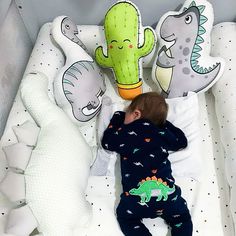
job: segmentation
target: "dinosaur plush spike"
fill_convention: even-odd
[[[193,52],[192,55],[192,59],[194,60],[198,59],[201,55],[197,53]]]
[[[189,7],[196,6],[196,4],[194,0],[190,5]]]
[[[200,36],[198,36],[196,40],[196,44],[200,44],[204,42],[203,38]]]
[[[203,49],[198,45],[196,44],[193,49],[193,53],[194,51],[196,53],[201,51]]]
[[[208,18],[202,15],[200,17],[200,25],[204,24],[208,19]]]
[[[200,35],[206,34],[204,33],[206,32],[204,28],[205,27],[200,26],[199,27],[199,32],[198,30],[199,34]]]
[[[98,47],[95,52],[95,57],[98,64],[104,67],[111,67],[113,70],[117,84],[120,96],[125,99],[131,99],[142,92],[141,85],[142,85],[141,70],[139,63],[140,58],[150,53],[154,47],[155,43],[155,38],[153,30],[149,27],[145,27],[144,32],[144,40],[142,45],[140,45],[140,38],[142,26],[141,25],[140,16],[137,8],[131,2],[121,1],[112,6],[106,14],[105,19],[104,27],[107,46],[106,52],[105,54],[102,46]]]
[[[199,5],[198,8],[201,15],[205,9],[205,6],[203,5]]]

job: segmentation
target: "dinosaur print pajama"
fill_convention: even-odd
[[[121,169],[123,192],[121,196],[120,202],[117,208],[117,219],[120,225],[122,232],[127,236],[150,236],[152,235],[142,222],[142,218],[151,218],[162,217],[171,228],[172,236],[192,236],[192,223],[190,214],[186,202],[181,196],[181,189],[176,185],[172,174],[170,161],[168,159],[168,151],[177,151],[187,146],[187,140],[183,132],[168,121],[161,127],[155,125],[147,119],[139,119],[124,125],[125,113],[117,110],[114,114],[107,128],[104,132],[102,143],[103,148],[110,151],[114,151],[120,154],[121,162]]]

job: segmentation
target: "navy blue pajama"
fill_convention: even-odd
[[[147,119],[138,119],[129,124],[124,125],[125,112],[115,112],[107,128],[104,132],[102,140],[102,145],[104,149],[116,152],[120,154],[121,162],[121,169],[123,192],[121,196],[120,202],[117,208],[117,219],[120,225],[122,232],[127,236],[150,236],[151,234],[142,222],[142,218],[153,218],[162,217],[171,228],[172,236],[192,236],[192,223],[190,214],[186,202],[181,196],[181,189],[176,185],[172,174],[170,161],[168,159],[168,151],[177,151],[187,146],[187,140],[183,132],[168,121],[161,127],[155,125]]]

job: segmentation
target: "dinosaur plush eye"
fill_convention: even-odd
[[[185,22],[186,24],[190,24],[192,21],[192,16],[191,15],[187,15],[185,18]]]
[[[67,24],[66,23],[65,27],[68,31],[70,28],[71,27]]]

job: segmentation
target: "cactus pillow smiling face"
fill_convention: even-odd
[[[125,99],[131,99],[142,92],[141,85],[142,87],[142,74],[140,64],[140,58],[150,53],[154,47],[155,43],[155,38],[153,30],[148,27],[142,28],[138,9],[131,2],[121,1],[112,6],[107,13],[105,17],[105,34],[107,46],[106,53],[102,46],[98,47],[95,53],[96,60],[101,66],[112,68],[115,76],[120,96]],[[140,35],[144,35],[143,44],[140,43]]]
[[[195,91],[193,92],[205,91],[212,86],[223,73],[224,63],[223,59],[210,56],[210,35],[213,23],[213,9],[210,3],[205,0],[187,0],[184,4],[180,12],[168,12],[161,18],[157,26],[156,31],[161,45],[158,51],[158,54],[153,67],[153,80],[159,84],[163,91],[169,98],[178,97],[186,95],[188,91]]]

